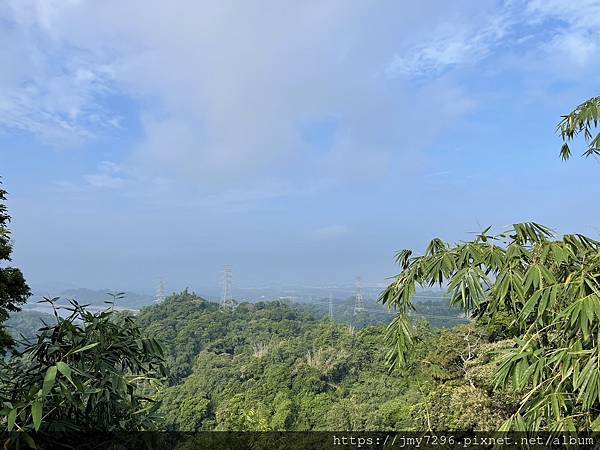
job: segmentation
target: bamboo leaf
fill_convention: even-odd
[[[31,411],[32,418],[35,431],[39,431],[41,425],[42,413],[42,401],[39,399],[37,399],[32,402]]]
[[[45,396],[51,391],[56,379],[57,371],[57,366],[52,366],[47,369],[43,383],[43,387],[42,391],[44,397]]]
[[[15,408],[11,409],[7,416],[7,427],[8,431],[12,431],[14,427],[16,419],[17,414],[17,410],[18,409]]]

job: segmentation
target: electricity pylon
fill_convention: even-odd
[[[159,285],[156,292],[156,296],[155,300],[158,304],[164,301],[166,297],[165,292],[165,284],[163,280],[161,279],[159,283]]]
[[[224,266],[223,275],[223,289],[222,306],[224,307],[231,308],[235,307],[236,303],[232,296],[232,271],[231,266]]]
[[[356,279],[356,291],[355,304],[353,314],[356,315],[360,312],[365,310],[364,304],[364,300],[362,292],[362,281],[360,276],[359,275]]]

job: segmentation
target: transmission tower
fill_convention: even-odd
[[[332,295],[330,292],[329,297],[329,316],[330,320],[333,320],[333,302]]]
[[[225,266],[223,272],[223,288],[222,307],[235,307],[235,302],[232,296],[232,271],[231,266]]]
[[[159,285],[156,292],[156,297],[155,299],[156,303],[160,303],[164,301],[166,297],[165,292],[165,282],[161,279],[159,283]]]
[[[359,314],[357,313],[365,310],[364,304],[364,300],[362,292],[362,281],[360,276],[359,275],[356,279],[356,291],[355,304],[353,313],[354,315]]]

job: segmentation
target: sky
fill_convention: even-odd
[[[537,221],[561,233],[579,232],[600,239],[600,160],[580,158],[584,143],[576,145],[575,157],[565,163],[559,159],[560,140],[555,131],[561,116],[589,97],[600,95],[600,0],[418,1],[317,0],[313,1],[158,1],[9,0],[0,3],[0,171],[8,193],[14,243],[13,260],[33,286],[62,285],[118,289],[154,288],[162,277],[170,290],[188,286],[201,290],[218,286],[223,265],[232,265],[235,286],[351,283],[358,274],[368,283],[382,282],[397,273],[393,255],[405,247],[421,252],[433,237],[457,242],[492,224],[499,231],[516,222]]]

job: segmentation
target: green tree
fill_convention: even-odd
[[[563,160],[569,159],[571,155],[570,142],[579,135],[583,134],[587,146],[586,151],[582,154],[585,156],[600,155],[600,133],[594,135],[593,128],[596,128],[600,119],[600,97],[594,97],[577,106],[574,110],[567,115],[563,116],[558,126],[558,130],[563,140],[563,144],[561,148],[560,154]]]
[[[154,336],[162,336],[172,355],[186,354],[192,363],[185,378],[173,381],[163,392],[161,409],[167,430],[283,430],[296,431],[319,430],[368,430],[421,429],[417,415],[424,396],[412,389],[414,385],[432,386],[430,365],[417,363],[422,359],[437,360],[425,356],[430,349],[440,348],[439,332],[420,322],[415,327],[420,340],[410,362],[414,364],[402,374],[388,374],[385,365],[384,327],[368,327],[358,330],[328,320],[319,321],[305,314],[305,307],[277,302],[250,304],[243,303],[235,310],[224,310],[213,304],[192,296],[173,295],[160,304],[145,309],[135,318]],[[456,384],[466,385],[461,370],[452,381]],[[180,362],[172,358],[168,362],[179,369]],[[481,429],[489,423],[480,420],[477,424]],[[462,344],[462,336],[452,342]]]
[[[6,350],[12,347],[13,341],[9,334],[2,325],[8,318],[10,312],[20,311],[19,305],[25,303],[31,293],[20,270],[9,266],[3,268],[0,264],[0,355],[5,354]],[[10,231],[7,226],[11,219],[5,204],[7,192],[2,188],[0,179],[0,263],[11,261],[12,246],[10,238]]]
[[[71,300],[70,315],[65,318],[60,317],[54,308],[56,323],[40,329],[36,341],[28,344],[23,352],[15,354],[7,361],[0,361],[0,430],[40,431],[129,431],[155,429],[159,422],[155,412],[159,405],[155,399],[160,387],[160,379],[164,377],[163,352],[156,339],[146,338],[131,317],[120,315],[110,310],[94,313],[88,311],[76,302]]]
[[[450,245],[439,239],[432,240],[423,256],[413,256],[410,250],[402,250],[396,257],[402,271],[382,294],[381,301],[398,309],[398,315],[388,327],[387,340],[391,347],[387,360],[391,367],[404,364],[410,347],[414,344],[412,326],[408,316],[417,286],[447,286],[452,302],[480,321],[493,321],[496,314],[509,314],[514,331],[514,347],[507,351],[496,376],[497,386],[510,387],[521,395],[518,411],[503,425],[503,429],[598,429],[600,405],[600,350],[598,345],[600,337],[600,243],[582,235],[566,235],[558,240],[549,229],[534,223],[515,224],[512,230],[496,235],[489,234],[489,227],[472,241]]]

